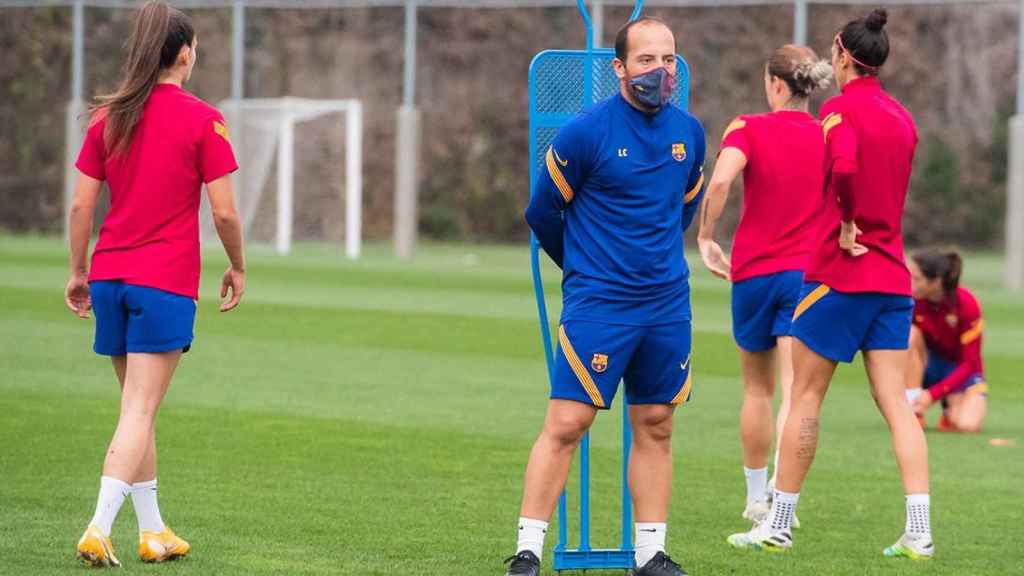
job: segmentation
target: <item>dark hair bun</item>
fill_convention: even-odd
[[[864,22],[867,29],[873,32],[877,33],[881,31],[887,23],[888,15],[886,10],[880,8],[873,11],[867,16],[865,18]]]

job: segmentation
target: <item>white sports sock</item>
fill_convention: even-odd
[[[769,485],[766,492],[770,492],[774,490],[774,486],[776,483],[779,467],[780,451],[777,445],[774,455],[774,459],[772,469],[772,475],[769,481]]]
[[[157,482],[155,478],[149,481],[136,483],[132,485],[131,497],[137,518],[139,531],[143,531],[159,533],[163,531],[165,527],[160,514],[157,494]]]
[[[649,562],[659,551],[664,553],[667,527],[667,523],[641,523],[639,522],[635,524],[635,560],[637,568],[641,568]]]
[[[109,537],[113,523],[126,497],[131,491],[131,485],[112,477],[102,476],[100,489],[95,513],[90,523],[98,528],[104,535]]]
[[[799,493],[789,493],[775,490],[774,493],[771,511],[769,516],[770,522],[770,527],[774,530],[783,530],[787,531],[791,530],[792,519],[799,499]]]
[[[915,388],[907,388],[905,391],[906,399],[909,404],[913,405],[917,397],[919,397],[923,391],[923,388],[919,387]]]
[[[549,522],[520,517],[518,525],[518,535],[517,554],[525,550],[529,550],[536,555],[539,560],[542,556],[545,536]]]
[[[930,494],[910,494],[906,496],[906,533],[914,537],[931,539],[930,514]]]
[[[766,490],[767,484],[767,467],[756,469],[748,468],[744,466],[744,473],[746,480],[747,495],[746,500],[748,505],[754,502],[763,502],[767,501],[767,494]]]

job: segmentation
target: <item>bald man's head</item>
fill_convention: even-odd
[[[643,17],[636,20],[629,22],[620,28],[616,36],[615,47],[615,55],[620,61],[625,62],[632,47],[633,37],[640,33],[646,37],[649,33],[666,33],[672,37],[672,42],[674,46],[674,37],[667,24],[663,21],[654,17]]]

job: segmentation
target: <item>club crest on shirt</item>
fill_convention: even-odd
[[[215,132],[228,142],[230,143],[230,139],[229,132],[227,126],[223,123],[219,121],[213,121],[213,128]]]
[[[957,326],[958,322],[958,318],[956,314],[951,313],[946,315],[945,319],[947,323],[951,328]]]
[[[602,373],[606,371],[608,366],[608,356],[605,354],[595,353],[592,358],[591,364],[591,368],[597,373]]]
[[[676,161],[681,162],[685,160],[687,155],[686,152],[686,148],[684,143],[674,143],[672,146],[672,156]]]

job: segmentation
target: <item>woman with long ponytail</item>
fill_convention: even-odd
[[[772,409],[777,373],[782,400],[776,420],[779,434],[788,412],[793,373],[790,336],[791,320],[803,281],[803,274],[815,240],[816,220],[822,206],[824,146],[819,123],[809,112],[810,95],[829,86],[832,75],[832,67],[808,47],[789,44],[776,49],[764,66],[764,86],[770,113],[739,116],[726,128],[703,206],[698,241],[703,262],[714,275],[732,281],[733,336],[739,348],[745,393],[739,419],[747,493],[743,517],[757,524],[768,515],[770,503],[768,468],[773,435]],[[713,237],[728,197],[729,188],[742,172],[744,185],[743,208],[732,248],[731,263]]]
[[[70,276],[65,291],[66,306],[81,319],[96,314],[94,352],[110,357],[122,392],[119,419],[105,456],[95,512],[76,549],[79,559],[91,566],[119,566],[110,537],[111,527],[125,499],[131,497],[138,521],[140,560],[157,563],[189,554],[190,545],[164,525],[157,502],[156,463],[156,415],[182,354],[192,346],[200,270],[198,213],[202,186],[206,184],[216,226],[231,263],[221,282],[222,312],[236,307],[245,289],[245,266],[240,225],[229,176],[237,167],[224,118],[217,110],[184,90],[196,61],[197,38],[189,17],[161,2],[148,2],[140,9],[127,48],[122,80],[115,92],[97,97],[76,167],[80,170],[69,220]],[[95,209],[104,180],[110,192],[110,210],[102,224],[91,262],[88,256]]]
[[[934,402],[941,402],[943,413],[938,424],[939,431],[979,432],[987,410],[988,385],[983,374],[982,345],[984,323],[979,302],[972,292],[960,284],[963,264],[960,254],[954,250],[927,249],[914,254],[909,264],[915,308],[910,341],[910,358],[906,376],[907,396],[922,425],[926,426],[925,413]]]

